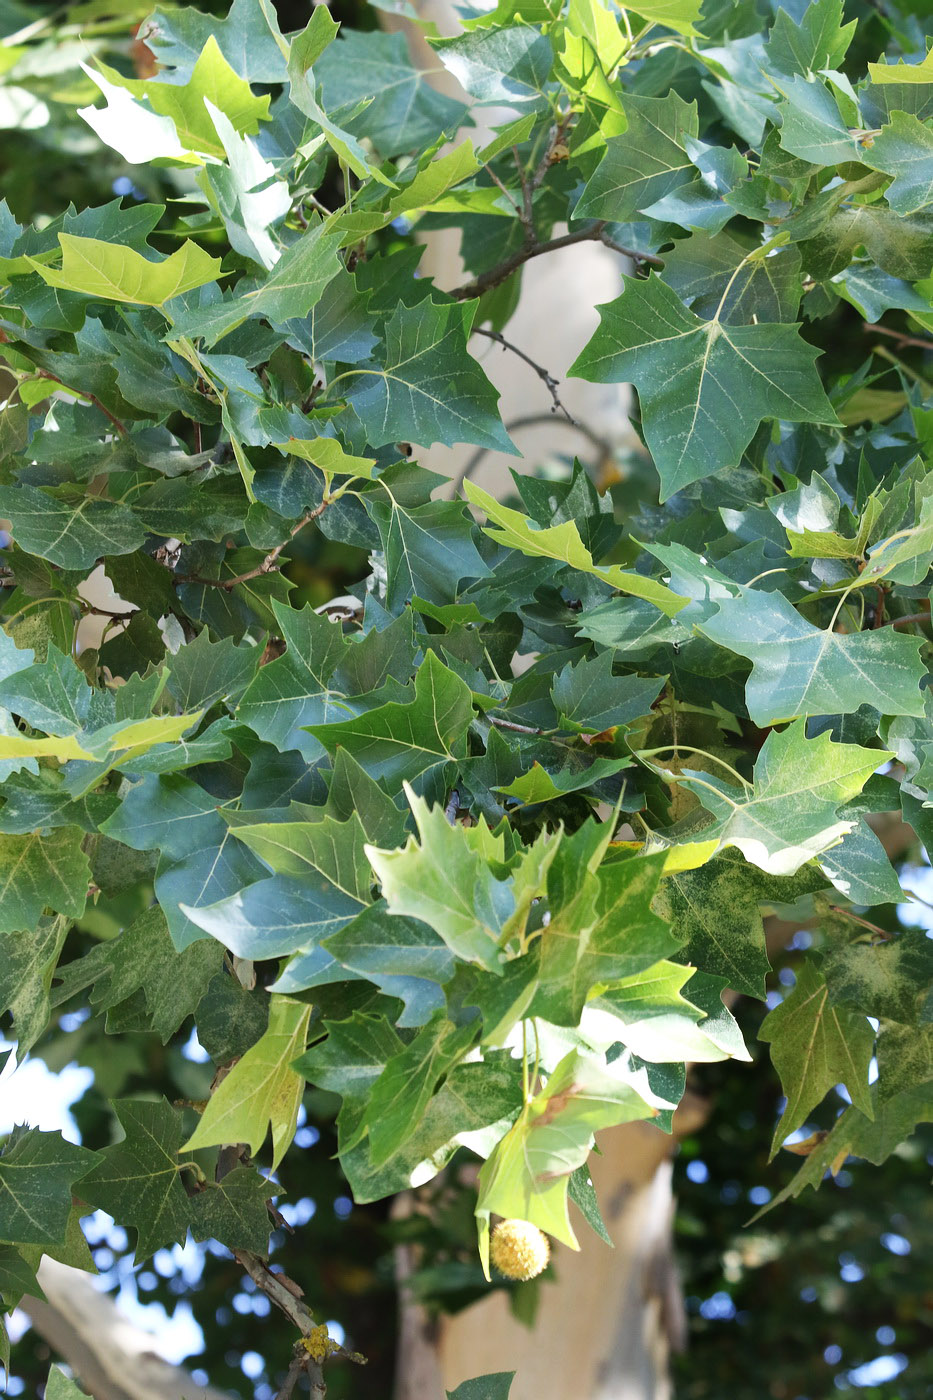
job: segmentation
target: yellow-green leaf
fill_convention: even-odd
[[[220,273],[221,259],[212,257],[189,239],[169,257],[160,262],[153,262],[126,246],[107,243],[100,240],[61,233],[59,237],[63,258],[61,270],[45,267],[35,259],[28,259],[37,273],[50,285],[96,297],[141,305],[158,306],[178,295],[216,279]]]
[[[281,995],[271,995],[268,1028],[259,1041],[246,1052],[214,1092],[195,1132],[184,1146],[186,1150],[238,1142],[247,1143],[252,1157],[258,1153],[270,1127],[273,1141],[272,1170],[277,1167],[294,1136],[305,1080],[292,1067],[292,1063],[305,1049],[311,1006]]]
[[[483,531],[499,543],[515,549],[528,556],[550,558],[600,578],[612,587],[651,602],[669,617],[675,615],[687,603],[664,585],[650,578],[624,570],[618,565],[596,565],[581,538],[575,521],[567,521],[552,527],[536,527],[531,520],[520,512],[502,505],[491,494],[467,480],[463,486],[469,500],[485,512],[488,521]]]

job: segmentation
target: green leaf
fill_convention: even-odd
[[[872,1117],[867,1116],[852,1105],[841,1114],[826,1137],[817,1143],[789,1184],[766,1206],[753,1217],[753,1222],[785,1200],[798,1196],[806,1186],[818,1187],[828,1171],[835,1175],[849,1156],[862,1157],[876,1164],[881,1164],[912,1133],[918,1122],[929,1122],[933,1116],[933,1094],[926,1084],[919,1089],[906,1090],[886,1102],[880,1102],[877,1086],[872,1089]]]
[[[180,953],[174,948],[162,910],[156,907],[144,912],[115,938],[95,947],[85,958],[58,971],[58,975],[73,983],[80,977],[84,964],[93,963],[88,970],[95,983],[90,1000],[101,1012],[116,1007],[139,991],[144,995],[150,1027],[165,1044],[186,1019],[195,1012],[212,978],[221,971],[223,956],[221,945],[203,939]]]
[[[337,34],[338,25],[325,9],[319,13],[316,9],[306,28],[294,38],[288,51],[288,76],[290,84],[290,101],[319,127],[325,139],[342,162],[361,180],[371,177],[383,185],[392,185],[391,181],[368,159],[367,154],[356,137],[333,121],[322,108],[316,97],[316,81],[311,67]]]
[[[661,881],[652,909],[668,922],[674,935],[682,942],[678,957],[726,980],[732,989],[763,1000],[765,996],[765,979],[771,969],[767,952],[760,906],[775,900],[793,901],[793,889],[782,896],[780,883],[731,855],[723,854],[700,868],[668,875]]]
[[[294,1136],[303,1089],[303,1077],[292,1068],[292,1063],[303,1051],[306,1044],[311,1007],[284,996],[272,995],[270,1002],[269,1026],[259,1041],[242,1056],[215,1090],[194,1133],[184,1145],[185,1150],[234,1142],[246,1142],[253,1157],[257,1155],[270,1128],[273,1142],[272,1171],[277,1167]]]
[[[368,1126],[373,1166],[380,1166],[400,1149],[417,1128],[441,1078],[447,1075],[476,1038],[479,1022],[458,1027],[448,1020],[444,1012],[438,1012],[404,1049],[390,1059],[372,1087],[364,1123]]]
[[[646,209],[692,179],[694,168],[685,146],[685,137],[697,138],[699,132],[696,102],[687,103],[674,91],[661,98],[625,95],[623,106],[628,125],[624,133],[609,140],[602,160],[587,184],[574,211],[574,218],[594,217],[621,223],[634,218],[638,211]]]
[[[665,682],[665,678],[645,678],[637,676],[613,676],[612,671],[612,653],[607,651],[592,659],[565,666],[557,676],[551,690],[551,698],[563,724],[580,731],[600,733],[608,729],[629,724],[649,713]]]
[[[35,270],[48,284],[95,298],[147,306],[161,306],[170,299],[216,279],[220,271],[221,260],[213,258],[188,239],[170,256],[156,262],[123,245],[62,233],[58,235],[62,253],[62,267],[58,271],[32,260]]]
[[[191,1216],[190,1228],[195,1240],[216,1239],[232,1249],[243,1249],[262,1256],[268,1253],[271,1222],[268,1205],[270,1187],[267,1178],[260,1173],[243,1167],[237,1167],[218,1182],[205,1182],[202,1187],[189,1201]]]
[[[615,565],[595,566],[590,552],[583,543],[575,521],[569,520],[555,526],[542,528],[520,512],[499,504],[495,498],[468,479],[464,484],[464,491],[470,501],[484,511],[488,521],[483,531],[498,542],[532,557],[553,559],[599,578],[610,586],[652,603],[668,616],[672,616],[684,606],[683,601],[662,584],[642,575],[626,571]]]
[[[504,837],[490,832],[483,817],[474,827],[448,823],[441,806],[432,807],[409,790],[409,797],[421,843],[412,836],[402,850],[380,850],[368,845],[365,851],[380,883],[390,912],[428,923],[457,957],[498,972],[501,961],[500,949],[510,937],[522,935],[533,900],[542,894],[547,871],[560,841],[544,834],[534,846],[522,852],[518,863],[506,873]]]
[[[20,547],[65,569],[90,570],[102,556],[127,554],[139,549],[144,543],[146,531],[133,512],[124,505],[95,496],[54,495],[50,490],[22,485],[17,487],[0,487],[0,510],[13,524]]]
[[[156,1101],[124,1099],[114,1101],[114,1110],[124,1132],[123,1139],[99,1153],[100,1160],[82,1180],[81,1195],[89,1204],[105,1210],[138,1230],[136,1257],[142,1261],[159,1248],[184,1243],[187,1234],[189,1209],[187,1196],[179,1172],[177,1155],[182,1135],[180,1113],[163,1099]]]
[[[346,1020],[326,1022],[327,1036],[294,1061],[294,1069],[318,1087],[340,1094],[343,1099],[338,1121],[341,1144],[358,1135],[372,1086],[378,1079],[386,1063],[403,1049],[403,1043],[383,1015],[355,1011]]]
[[[95,1156],[89,1149],[68,1143],[58,1131],[51,1132],[17,1128],[8,1137],[0,1158],[0,1241],[28,1245],[56,1245],[64,1242],[71,1212],[72,1187],[87,1171]]]
[[[318,223],[284,251],[267,277],[256,287],[229,298],[195,309],[171,308],[172,326],[169,344],[188,336],[200,338],[211,346],[251,318],[261,316],[276,322],[306,316],[321,298],[327,286],[342,268],[337,253],[341,237],[340,231],[325,223]]]
[[[507,784],[497,786],[494,790],[526,806],[552,801],[574,792],[593,789],[593,785],[630,766],[630,759],[597,758],[588,763],[570,750],[562,768],[549,771],[535,761],[529,770]],[[596,795],[591,793],[591,797],[596,801]]]
[[[315,812],[315,820],[240,824],[241,816],[231,816],[236,837],[257,854],[273,871],[297,877],[308,877],[314,870],[324,874],[335,886],[360,904],[368,903],[371,875],[364,851],[365,834],[356,813],[342,822]]]
[[[780,592],[762,593],[744,588],[736,599],[718,599],[719,612],[699,626],[716,643],[752,661],[753,667],[746,685],[746,701],[751,719],[762,728],[800,715],[852,713],[865,703],[885,714],[923,715],[923,699],[920,687],[927,670],[918,657],[922,639],[896,633],[893,628],[851,633],[822,630],[805,621]]]
[[[442,786],[444,774],[455,759],[466,756],[466,732],[473,715],[471,692],[462,680],[429,652],[414,678],[410,702],[391,701],[351,719],[306,726],[332,756],[342,746],[377,780],[396,790],[404,782],[417,783],[419,790]]]
[[[230,637],[215,643],[211,642],[208,629],[203,629],[192,641],[179,648],[170,661],[166,686],[169,692],[183,710],[207,710],[219,700],[237,699],[247,687],[257,670],[259,659],[256,647],[237,647]]]
[[[346,715],[351,708],[329,686],[333,673],[346,651],[346,644],[339,627],[307,606],[299,611],[273,601],[272,606],[280,634],[287,644],[286,653],[261,668],[245,692],[237,708],[237,717],[260,737],[281,749],[296,748],[309,760],[320,753],[320,746],[306,734],[307,725],[316,722],[327,723],[332,715]]]
[[[188,895],[179,879],[179,910],[192,926],[211,935],[238,957],[259,960],[295,953],[299,955],[275,985],[279,991],[304,990],[330,960],[318,949],[322,939],[342,928],[361,912],[361,902],[315,871],[298,878],[284,874],[258,880],[244,888],[236,888],[252,872],[246,871],[216,902],[203,901],[196,907],[186,901]],[[309,964],[300,955],[311,954]]]
[[[498,394],[466,347],[476,307],[468,304],[437,305],[429,299],[412,308],[400,304],[386,323],[384,332],[385,354],[370,366],[346,371],[352,382],[346,394],[374,446],[400,441],[413,441],[428,447],[436,441],[448,446],[463,442],[513,454],[517,452],[502,424],[498,408]]]
[[[818,79],[807,79],[796,74],[789,82],[774,82],[786,100],[779,105],[782,117],[780,137],[782,147],[804,160],[819,165],[833,165],[840,162],[859,161],[861,153],[859,143],[851,133],[831,89]]]
[[[830,848],[854,823],[854,819],[840,818],[839,808],[858,794],[872,773],[892,755],[882,750],[863,748],[855,744],[833,743],[826,731],[814,739],[806,739],[806,721],[801,718],[783,730],[770,732],[756,760],[752,784],[742,791],[709,773],[699,774],[686,769],[675,776],[678,783],[695,789],[704,807],[716,816],[715,822],[701,831],[704,838],[718,838],[722,846],[735,845],[751,863],[774,875],[793,875],[806,861]]]
[[[769,324],[743,326],[725,325],[717,316],[707,322],[692,314],[657,275],[646,281],[628,279],[621,298],[600,308],[601,325],[569,372],[596,383],[632,382],[638,390],[644,436],[662,481],[662,499],[722,468],[736,466],[760,422],[771,417],[796,422],[834,423],[835,416],[813,367],[819,352],[800,339],[797,326]]]
[[[223,56],[214,33],[207,38],[187,81],[181,84],[149,79],[127,79],[115,71],[102,65],[102,70],[110,81],[124,88],[138,98],[146,97],[153,112],[170,118],[185,150],[204,153],[223,160],[225,152],[212,121],[207,104],[220,111],[238,133],[256,134],[261,120],[268,120],[270,96],[255,98],[248,83],[238,76]],[[94,117],[94,108],[79,111],[105,141],[109,139]]]
[[[489,1374],[463,1382],[453,1391],[446,1392],[448,1400],[508,1400],[511,1384],[516,1372],[501,1372]]]
[[[435,501],[407,508],[390,494],[388,504],[376,496],[364,496],[364,504],[379,529],[386,560],[387,580],[387,605],[392,609],[416,596],[438,605],[456,600],[461,579],[486,578],[491,572],[477,550],[473,537],[474,527],[465,507],[461,502]]]
[[[910,113],[896,111],[891,113],[891,120],[861,153],[860,157],[865,164],[895,177],[885,193],[889,207],[901,215],[908,215],[933,204],[933,131]]]
[[[930,240],[933,227],[933,212],[929,211],[903,216],[881,204],[853,205],[841,207],[817,234],[799,244],[804,263],[811,276],[822,280],[832,278],[847,268],[862,248],[875,263],[892,277],[912,282],[928,277],[933,267],[933,251]]]
[[[44,1393],[46,1400],[86,1400],[86,1392],[80,1389],[76,1383],[57,1366],[52,1366],[50,1370]]]
[[[887,942],[879,943],[860,942],[832,945],[823,952],[820,966],[834,1005],[848,1005],[879,1019],[909,1024],[928,1018],[928,990],[933,980],[933,943],[922,931],[908,930]]]
[[[209,1180],[189,1198],[183,1182],[179,1154],[183,1133],[181,1113],[164,1100],[115,1100],[114,1108],[125,1137],[99,1154],[99,1161],[82,1180],[81,1196],[90,1204],[110,1212],[138,1231],[136,1257],[140,1260],[171,1244],[184,1244],[189,1226],[196,1239],[215,1237],[223,1240],[230,1246],[265,1253],[268,1245],[269,1221],[266,1207],[269,1185],[260,1174],[238,1167],[217,1184]]]
[[[784,1140],[804,1122],[808,1113],[836,1083],[844,1083],[856,1108],[869,1117],[874,1116],[867,1072],[874,1048],[874,1033],[866,1018],[832,1001],[825,978],[809,961],[801,964],[793,991],[764,1019],[758,1038],[771,1045],[771,1058],[779,1075],[788,1102],[773,1136],[772,1158]]]
[[[550,74],[553,58],[550,40],[531,25],[517,25],[503,28],[468,32],[452,39],[436,40],[433,45],[445,67],[479,105],[527,106],[540,107],[544,105],[543,92]]]
[[[0,933],[33,928],[45,908],[77,918],[84,912],[91,875],[90,863],[83,849],[84,834],[78,827],[64,826],[48,837],[35,830],[23,835],[0,834]]]
[[[453,954],[435,931],[420,921],[388,913],[383,903],[368,906],[356,919],[325,939],[324,948],[343,968],[374,983],[386,996],[398,996],[406,1005],[398,1026],[422,1025],[444,1000],[439,987],[453,977],[456,965]]]
[[[0,704],[13,712],[31,726],[57,736],[77,734],[86,727],[91,703],[92,692],[83,673],[71,658],[50,644],[45,660],[19,669],[0,682]]]
[[[629,8],[636,14],[653,24],[659,24],[685,35],[691,35],[697,32],[693,24],[700,21],[702,5],[699,0],[640,0]]]
[[[856,30],[857,20],[843,26],[843,0],[817,0],[808,5],[801,18],[793,19],[784,7],[777,10],[766,47],[767,60],[770,66],[785,74],[806,76],[823,70],[840,68]]]
[[[207,41],[214,37],[225,59],[240,77],[258,83],[282,83],[286,77],[282,37],[274,23],[274,11],[271,6],[255,4],[255,0],[234,0],[225,19],[220,19],[187,7],[164,12],[157,9],[140,29],[139,38],[154,50],[160,63],[173,71],[173,80],[178,81],[191,72]]]
[[[60,919],[38,919],[34,929],[0,934],[0,1008],[11,1013],[13,1021],[13,1035],[17,1043],[17,1059],[22,1060],[44,1031],[48,1022],[50,1005],[49,991],[61,949],[68,931],[68,920]]]
[[[565,838],[548,875],[548,904],[551,917],[538,936],[540,955],[538,985],[529,1011],[559,1025],[576,1026],[594,987],[611,984],[645,970],[674,950],[677,942],[664,920],[651,909],[664,864],[663,854],[607,863],[594,872],[592,855],[586,860],[592,837],[583,827],[573,838]]]
[[[366,135],[384,156],[413,150],[421,152],[443,131],[452,132],[460,125],[465,109],[464,105],[430,87],[423,70],[413,65],[403,33],[360,32],[346,29],[315,63],[315,76],[321,85],[322,101],[328,111],[352,107],[365,100],[369,104],[358,117],[343,118],[345,129],[359,136]]]

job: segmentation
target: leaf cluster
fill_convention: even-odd
[[[521,0],[465,17],[460,35],[430,41],[469,101],[438,95],[395,34],[339,28],[322,4],[302,30],[283,35],[269,0],[236,0],[222,21],[189,9],[155,11],[136,34],[154,62],[98,50],[86,65],[77,119],[107,148],[185,192],[184,200],[117,199],[28,223],[0,205],[0,340],[11,389],[0,411],[0,515],[10,526],[0,570],[0,982],[20,1057],[40,1042],[51,1015],[86,1002],[112,1035],[151,1030],[166,1042],[193,1022],[222,1075],[201,1114],[142,1098],[115,1104],[123,1137],[96,1152],[31,1128],[11,1136],[0,1159],[0,1292],[9,1305],[32,1288],[40,1252],[80,1258],[72,1197],[137,1230],[139,1256],[193,1234],[262,1256],[272,1183],[253,1164],[271,1131],[275,1171],[292,1141],[305,1084],[339,1096],[339,1159],[357,1202],[376,1201],[437,1174],[461,1147],[483,1159],[476,1210],[483,1266],[490,1215],[518,1215],[575,1247],[568,1205],[600,1128],[644,1118],[669,1131],[689,1063],[749,1057],[722,992],[764,997],[769,965],[762,914],[777,909],[820,930],[793,990],[761,1028],[787,1099],[775,1150],[839,1082],[852,1101],[784,1194],[795,1194],[855,1154],[879,1163],[931,1112],[931,943],[892,926],[891,907],[908,899],[876,828],[908,825],[929,850],[933,735],[929,682],[933,389],[914,362],[933,328],[933,72],[915,15],[873,26],[869,59],[837,0],[760,13],[757,4]],[[417,460],[433,443],[517,454],[475,337],[507,328],[527,261],[589,241],[630,258],[572,375],[637,391],[638,445],[613,464],[625,487],[606,491],[605,462],[569,462],[548,478],[516,473],[509,502],[464,481],[462,493]],[[309,597],[300,560],[329,545],[370,562],[348,598]],[[447,292],[419,273],[417,232],[460,228],[466,282]],[[27,92],[38,33],[24,35],[2,80]],[[822,350],[862,322],[878,335],[856,362]],[[515,114],[485,141],[470,136],[471,113],[506,104]],[[113,935],[73,958],[68,931],[98,917]]]

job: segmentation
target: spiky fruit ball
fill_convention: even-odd
[[[505,1277],[521,1281],[528,1281],[539,1275],[549,1263],[550,1248],[548,1238],[536,1225],[520,1219],[507,1219],[497,1224],[491,1233],[490,1254],[493,1265]]]

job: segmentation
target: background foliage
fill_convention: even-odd
[[[0,830],[2,987],[19,1053],[88,1064],[96,1080],[77,1110],[83,1148],[36,1130],[10,1136],[2,1155],[2,1295],[11,1306],[31,1287],[42,1250],[89,1265],[75,1225],[90,1207],[114,1216],[124,1248],[157,1262],[138,1279],[149,1295],[191,1292],[219,1350],[234,1308],[269,1312],[228,1252],[267,1253],[267,1197],[315,1202],[312,1305],[379,1362],[391,1283],[383,1200],[468,1147],[487,1160],[477,1201],[439,1181],[423,1285],[456,1306],[484,1289],[471,1215],[520,1214],[570,1243],[567,1189],[580,1199],[594,1129],[643,1116],[669,1128],[686,1064],[750,1055],[720,991],[764,997],[769,969],[760,912],[776,908],[814,930],[793,990],[760,1026],[786,1100],[773,1145],[809,1125],[819,1132],[780,1196],[795,1195],[853,1154],[880,1164],[898,1196],[917,1180],[901,1142],[930,1114],[930,941],[896,916],[908,897],[866,817],[900,813],[929,842],[929,389],[922,359],[931,322],[930,131],[933,85],[921,6],[648,4],[622,14],[588,0],[464,11],[464,34],[436,48],[476,104],[511,105],[519,114],[485,150],[443,140],[470,120],[462,105],[433,93],[368,9],[340,36],[323,6],[311,18],[240,0],[227,17],[79,4],[68,14],[4,5],[5,208],[0,223],[3,352],[12,382],[1,422],[0,514],[12,524],[0,574]],[[494,392],[467,347],[476,328],[506,330],[522,273],[566,221],[571,237],[629,251],[632,267],[573,372],[600,382],[635,384],[645,449],[620,456],[617,486],[599,495],[584,463],[548,480],[521,477],[508,505],[462,484],[476,515],[416,458],[433,441],[509,448]],[[451,294],[414,275],[420,255],[410,232],[460,226],[468,280]],[[824,1191],[795,1203],[830,1236],[864,1228]],[[168,1250],[189,1231],[210,1245],[204,1273],[175,1274]],[[281,1373],[291,1333],[269,1315],[258,1359]],[[699,1297],[731,1250],[710,1229],[697,1260]],[[116,592],[108,614],[84,596],[83,580],[100,565]],[[195,1044],[232,1072],[216,1093]],[[349,1367],[330,1368],[332,1395],[354,1386]],[[345,1187],[324,1157],[335,1127]],[[275,1229],[276,1260],[302,1252]],[[897,1345],[920,1352],[911,1316]],[[246,1143],[232,1171],[218,1145]],[[840,1082],[852,1106],[833,1116]]]

